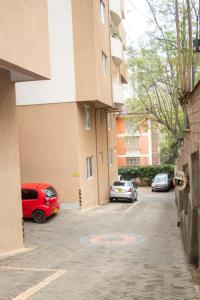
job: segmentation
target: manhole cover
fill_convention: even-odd
[[[81,238],[80,241],[82,243],[92,245],[94,246],[119,247],[130,245],[136,245],[144,241],[144,237],[140,235],[136,234],[118,233],[113,233],[111,234],[96,235],[92,235],[85,237]]]

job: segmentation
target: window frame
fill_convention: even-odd
[[[106,21],[106,8],[105,4],[103,0],[100,0],[100,21],[102,25],[104,25]]]
[[[125,144],[126,144],[126,148],[129,149],[138,150],[140,147],[140,140],[139,136],[128,136],[130,137],[126,137]]]
[[[106,52],[102,51],[102,73],[104,77],[106,77],[108,73],[108,56],[104,53]]]
[[[90,157],[86,157],[86,164],[87,178],[89,180],[93,178],[93,156],[88,156]]]
[[[129,166],[140,166],[141,165],[140,162],[140,157],[126,157],[126,165]],[[130,163],[130,161],[133,161],[133,163]]]
[[[84,127],[86,130],[90,130],[92,127],[91,112],[91,106],[88,104],[84,104]]]

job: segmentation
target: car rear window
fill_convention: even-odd
[[[36,190],[28,189],[23,189],[21,190],[22,200],[25,200],[38,199],[38,192]]]
[[[53,198],[57,196],[57,194],[56,190],[52,187],[51,186],[49,187],[45,190],[45,193],[46,197],[51,198]]]
[[[117,186],[131,186],[131,182],[115,181],[117,182],[113,182],[115,183],[112,185]]]
[[[160,175],[155,177],[155,182],[166,182],[168,180],[168,176],[166,175]]]

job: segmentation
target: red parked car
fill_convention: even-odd
[[[21,186],[22,201],[23,217],[26,218],[31,218],[37,223],[41,223],[45,222],[48,217],[56,213],[57,213],[60,208],[60,205],[57,192],[56,191],[51,185],[42,183],[26,183]]]

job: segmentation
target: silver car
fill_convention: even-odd
[[[137,201],[138,195],[137,187],[136,186],[133,182],[129,181],[115,181],[111,187],[109,197],[111,202],[114,200],[127,200],[130,202]]]
[[[152,190],[153,192],[156,191],[169,191],[173,186],[173,182],[172,180],[167,173],[159,173],[161,174],[157,174],[154,179],[151,185]]]

